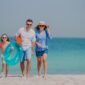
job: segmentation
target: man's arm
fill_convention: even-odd
[[[19,29],[15,36],[15,41],[20,45],[22,45],[22,40],[21,33],[21,29]]]
[[[32,42],[32,56],[34,54],[35,44],[36,46],[36,41],[34,42]]]
[[[21,35],[17,35],[19,36],[15,36],[15,38],[16,42],[20,45],[22,45],[22,39]]]

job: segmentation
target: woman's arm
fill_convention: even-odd
[[[51,39],[52,38],[50,29],[48,29],[50,28],[46,29],[46,34],[49,39]]]
[[[42,45],[40,43],[36,42],[36,45],[41,48],[42,48]]]
[[[34,54],[35,44],[36,46],[35,42],[32,42],[32,55]]]

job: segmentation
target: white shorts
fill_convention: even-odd
[[[21,61],[22,62],[27,61],[25,60],[30,60],[32,55],[32,51],[31,47],[25,50],[23,50]]]

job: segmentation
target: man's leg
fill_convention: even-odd
[[[23,77],[24,75],[24,67],[25,69],[24,65],[24,61],[20,63],[21,70]]]
[[[27,60],[26,71],[26,77],[28,77],[30,73],[31,65],[31,60],[29,59]]]
[[[32,54],[30,53],[32,53],[32,49],[31,48],[27,48],[29,49],[26,51],[27,60],[26,71],[26,75],[27,79],[30,73],[31,65],[31,58]]]

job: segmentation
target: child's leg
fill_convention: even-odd
[[[5,66],[2,60],[2,71],[1,76],[4,77],[4,66]]]
[[[4,63],[2,63],[2,73],[4,73]]]
[[[4,73],[4,61],[2,57],[2,73]]]
[[[6,63],[6,78],[8,74],[8,65]]]

